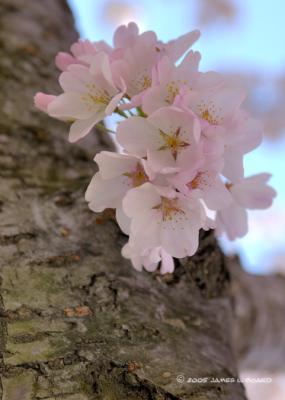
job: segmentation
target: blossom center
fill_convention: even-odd
[[[171,152],[174,158],[176,159],[177,155],[177,153],[185,147],[189,146],[188,142],[182,140],[180,136],[180,132],[181,128],[179,127],[175,132],[174,134],[166,134],[165,132],[161,131],[160,130],[160,134],[164,142],[164,144],[158,149],[160,150],[164,150],[169,149]]]
[[[142,78],[142,87],[144,90],[150,87],[151,85],[151,78],[145,75]]]
[[[134,83],[134,87],[135,93],[140,92],[147,89],[151,86],[152,81],[146,71],[144,72],[138,76],[137,80]]]
[[[177,214],[181,215],[186,213],[179,207],[177,199],[170,199],[163,197],[162,198],[161,203],[153,208],[159,210],[162,212],[162,220],[164,221],[168,221],[173,219],[173,217],[177,216]]]
[[[90,110],[93,108],[94,104],[98,105],[96,104],[108,105],[111,100],[111,97],[107,90],[98,88],[95,84],[87,84],[86,86],[88,91],[80,97],[85,104],[88,110]]]
[[[167,92],[167,96],[165,98],[166,102],[172,104],[175,98],[179,93],[179,87],[178,82],[172,81],[166,85]]]
[[[134,187],[136,187],[140,186],[145,183],[149,180],[146,174],[145,173],[143,168],[141,164],[137,163],[137,165],[135,171],[131,172],[127,172],[122,175],[126,176],[131,179],[133,188]]]
[[[198,172],[195,178],[187,184],[187,186],[190,190],[201,189],[203,190],[204,189],[211,186],[212,185],[211,180],[211,176],[208,171],[200,171],[202,172]]]
[[[223,122],[223,118],[220,117],[219,113],[221,112],[221,108],[217,109],[214,103],[210,102],[207,107],[204,102],[201,102],[197,107],[201,118],[206,121],[210,124],[213,125],[217,125],[222,122]]]
[[[195,189],[199,188],[201,182],[202,176],[201,172],[200,174],[199,172],[194,179],[186,185],[190,188],[188,189]]]
[[[187,81],[184,81],[178,80],[176,81],[170,81],[166,86],[167,94],[165,98],[165,101],[170,104],[172,104],[176,96],[179,94],[181,86],[183,85],[187,85]]]

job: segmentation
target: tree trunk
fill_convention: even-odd
[[[243,369],[249,369],[261,371],[285,371],[285,276],[280,275],[264,276],[256,276],[248,274],[241,269],[239,261],[237,258],[227,260],[229,269],[231,273],[231,291],[233,303],[234,320],[233,327],[233,341],[235,349],[239,362],[239,367]]]
[[[67,50],[76,37],[72,18],[64,0],[0,0],[0,168],[1,190],[0,196],[1,350],[2,400],[64,399],[69,400],[125,400],[225,399],[230,400],[246,399],[242,383],[217,382],[220,378],[234,380],[238,377],[231,337],[232,323],[234,316],[229,286],[230,280],[225,260],[211,233],[202,233],[200,249],[194,257],[180,261],[173,275],[161,277],[155,274],[137,273],[119,253],[126,239],[111,218],[91,213],[84,199],[84,192],[95,170],[92,158],[96,152],[110,147],[110,142],[98,134],[78,145],[70,145],[67,141],[67,126],[51,119],[33,108],[33,95],[40,90],[54,93],[57,74],[52,64],[57,50]],[[239,354],[245,355],[245,342],[236,347]],[[203,383],[195,383],[193,378],[205,378]]]

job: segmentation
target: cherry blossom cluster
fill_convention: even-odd
[[[56,58],[56,66],[62,71],[58,80],[64,93],[57,96],[38,93],[35,98],[35,104],[41,110],[58,119],[71,122],[69,137],[70,143],[85,137],[97,123],[103,128],[102,119],[115,113],[121,117],[114,137],[123,149],[122,153],[103,151],[94,157],[99,169],[92,179],[86,193],[86,199],[94,212],[100,212],[107,208],[115,209],[118,223],[123,232],[129,236],[129,240],[122,250],[123,256],[130,259],[137,270],[155,271],[158,267],[161,274],[174,272],[174,258],[190,257],[197,251],[200,229],[215,229],[218,234],[226,233],[230,240],[244,236],[248,229],[247,209],[264,209],[270,206],[276,193],[268,184],[270,174],[264,173],[249,177],[244,176],[244,155],[256,148],[262,141],[262,130],[259,122],[251,118],[241,106],[246,96],[243,91],[232,86],[217,72],[199,72],[200,53],[189,50],[199,36],[199,31],[194,31],[166,43],[159,40],[154,32],[148,31],[140,34],[136,23],[130,23],[126,26],[120,26],[115,32],[112,47],[102,41],[93,43],[87,40],[80,40],[71,46],[70,53],[59,53]]]

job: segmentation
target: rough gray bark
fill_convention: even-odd
[[[243,271],[237,258],[231,260],[227,260],[231,274],[231,290],[233,302],[234,321],[233,322],[233,342],[238,359],[240,369],[249,369],[261,371],[285,371],[285,275],[260,276],[250,275]]]
[[[2,400],[27,400],[50,399],[83,400],[96,399],[113,400],[130,399],[183,400],[228,399],[235,400],[246,399],[241,383],[222,383],[210,382],[197,384],[177,381],[176,377],[181,374],[186,378],[238,378],[231,336],[233,313],[229,288],[229,275],[224,258],[211,233],[202,233],[200,250],[196,256],[178,264],[174,275],[162,277],[145,273],[137,273],[120,254],[120,249],[126,238],[120,232],[112,218],[97,216],[89,211],[84,200],[84,191],[94,172],[92,160],[95,152],[108,147],[109,143],[97,135],[80,145],[67,144],[67,127],[34,110],[32,99],[36,90],[55,92],[56,73],[52,65],[54,56],[58,50],[67,49],[76,36],[69,11],[64,0],[8,0],[0,0],[0,177],[1,181],[0,206],[1,342]]]

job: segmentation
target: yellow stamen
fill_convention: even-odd
[[[143,169],[142,165],[138,163],[136,167],[136,170],[132,172],[127,172],[122,175],[126,176],[132,180],[132,186],[135,187],[141,186],[141,185],[145,183],[149,180]]]
[[[162,217],[163,221],[167,221],[172,220],[175,215],[180,214],[185,214],[185,213],[177,204],[177,199],[170,199],[163,197],[160,205],[154,207],[154,209],[161,210],[162,214]]]
[[[164,150],[169,149],[176,160],[177,154],[182,148],[189,146],[189,143],[186,142],[180,139],[180,128],[178,128],[174,133],[170,134],[166,134],[165,132],[161,131],[160,130],[160,134],[163,139],[165,144],[158,149],[160,150]]]

